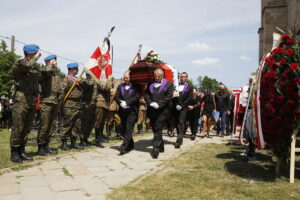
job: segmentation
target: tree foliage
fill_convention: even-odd
[[[15,53],[8,50],[7,51],[7,46],[4,40],[1,40],[0,47],[0,96],[5,95],[9,95],[10,93],[11,86],[14,84],[14,81],[12,73],[12,67],[14,63],[19,57]]]
[[[201,91],[205,91],[203,90],[208,89],[213,92],[214,92],[218,90],[219,85],[223,84],[224,83],[220,82],[213,78],[211,78],[207,76],[201,77],[203,76],[199,76],[196,80],[196,84],[197,88]]]

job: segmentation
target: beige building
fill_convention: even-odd
[[[270,51],[272,46],[273,40],[273,32],[281,33],[275,28],[277,27],[284,31],[293,30],[296,32],[298,39],[300,39],[300,0],[261,0],[261,26],[258,31],[259,37],[259,62],[263,55]]]

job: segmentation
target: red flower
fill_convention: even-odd
[[[285,93],[288,95],[293,95],[294,92],[293,88],[289,87],[288,87],[285,89]]]
[[[300,84],[300,79],[298,78],[294,78],[293,77],[292,82],[294,85]]]
[[[281,65],[287,64],[285,63],[287,62],[286,59],[282,58],[282,60],[281,58],[279,62],[280,64]]]
[[[285,54],[289,57],[293,55],[294,51],[293,49],[287,49],[285,52]]]
[[[293,114],[295,117],[300,117],[300,110],[298,109],[299,110],[295,110]]]
[[[273,107],[267,107],[267,112],[270,116],[271,115],[275,113],[275,108]]]
[[[285,39],[289,37],[289,34],[287,33],[285,33],[280,36]]]
[[[274,58],[271,56],[270,56],[266,58],[266,61],[270,63],[273,62],[275,62]],[[274,48],[273,52],[275,50]],[[277,52],[277,47],[276,50]]]
[[[299,68],[297,63],[291,63],[290,65],[290,69],[294,71],[298,70]]]
[[[287,44],[294,44],[295,43],[295,39],[291,38],[289,38],[286,40]]]
[[[292,100],[288,100],[286,103],[286,107],[294,107],[295,103],[296,102]]]
[[[270,64],[269,62],[269,66],[271,70],[276,70],[278,66],[277,65],[275,62],[271,62]]]
[[[286,82],[284,81],[280,81],[279,85],[280,83],[280,86],[284,87],[286,84]]]
[[[279,104],[283,103],[284,101],[284,97],[283,96],[279,96],[276,98],[276,102]]]

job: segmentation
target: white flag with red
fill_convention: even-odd
[[[102,45],[99,45],[91,56],[87,63],[85,64],[84,68],[94,79],[99,80],[105,80],[110,76],[112,75],[112,69],[110,51],[110,43],[109,39],[105,39]]]

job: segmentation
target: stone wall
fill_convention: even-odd
[[[295,30],[299,34],[298,37],[300,36],[300,0],[261,0],[261,26],[258,31],[259,37],[259,61],[261,60],[262,56],[271,50],[273,42],[273,32],[281,33],[275,28],[277,27],[284,31],[290,30]]]

